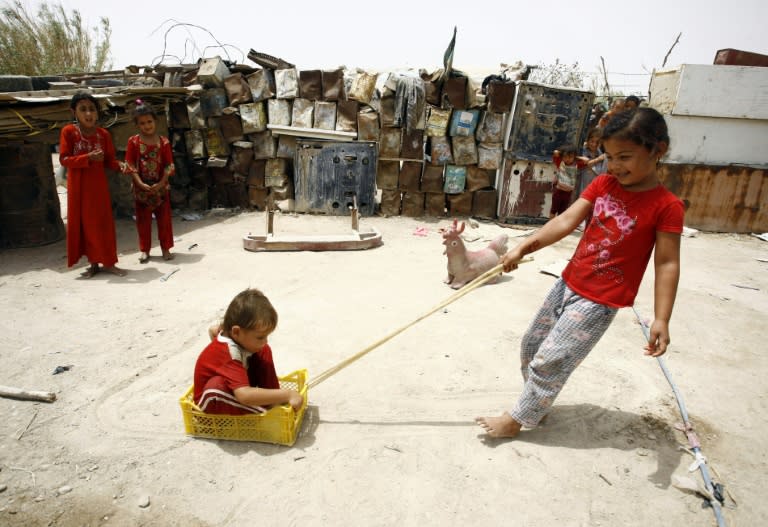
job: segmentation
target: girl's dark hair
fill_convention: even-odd
[[[249,288],[239,293],[230,303],[226,311],[222,325],[222,329],[225,335],[229,335],[233,326],[237,325],[244,329],[253,329],[257,328],[261,330],[271,331],[275,329],[278,321],[278,316],[276,311],[265,295],[257,289]]]
[[[650,151],[654,151],[659,143],[664,143],[669,146],[670,140],[666,123],[663,116],[655,109],[648,107],[643,107],[618,113],[605,126],[602,131],[602,141],[609,139],[615,139],[628,140],[644,147]]]
[[[70,102],[70,109],[75,110],[77,105],[79,101],[87,100],[93,103],[98,111],[99,109],[99,104],[95,97],[91,93],[84,91],[77,91],[73,96]]]
[[[157,115],[154,109],[151,105],[147,104],[141,99],[136,99],[135,106],[133,110],[132,115],[134,122],[142,115],[150,115],[157,120]]]

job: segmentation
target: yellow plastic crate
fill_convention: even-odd
[[[232,415],[209,414],[202,412],[194,402],[194,385],[192,385],[180,399],[186,434],[198,437],[228,440],[265,442],[291,446],[295,442],[307,406],[308,392],[306,370],[298,370],[279,378],[281,388],[297,390],[304,398],[302,407],[296,412],[289,404],[274,406],[262,414]]]

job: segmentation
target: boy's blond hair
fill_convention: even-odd
[[[222,325],[222,331],[228,336],[233,326],[238,326],[244,329],[257,329],[271,332],[276,328],[278,320],[277,312],[267,298],[259,289],[249,288],[239,293],[230,303],[226,311]]]

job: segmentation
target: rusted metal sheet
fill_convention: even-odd
[[[226,91],[222,88],[215,88],[203,91],[200,96],[201,111],[204,117],[216,117],[222,115],[224,108],[228,106],[228,101]]]
[[[379,156],[384,159],[389,158],[399,158],[401,147],[401,140],[402,130],[399,128],[383,127],[380,131],[379,152]]]
[[[595,93],[567,88],[556,88],[551,86],[521,81],[518,87],[511,121],[512,127],[507,144],[507,149],[513,158],[546,161],[551,160],[552,152],[565,144],[580,145],[584,138]]]
[[[328,101],[340,101],[346,99],[346,94],[344,80],[344,70],[340,68],[339,69],[327,71],[322,71],[321,81],[322,85],[323,98]]]
[[[268,120],[263,101],[239,105],[239,110],[244,134],[249,134],[257,132],[262,132],[266,130]]]
[[[185,132],[184,133],[187,154],[192,160],[201,159],[206,157],[204,138],[204,130],[193,129]]]
[[[454,159],[454,163],[458,165],[466,165],[477,164],[478,160],[478,156],[477,145],[473,136],[455,136],[451,138]]]
[[[716,65],[728,65],[745,66],[768,67],[768,55],[745,51],[738,50],[729,48],[718,50],[713,63]]]
[[[496,217],[497,203],[498,195],[496,189],[484,189],[473,192],[472,215],[476,217],[492,219]]]
[[[511,82],[506,83],[494,80],[489,82],[487,95],[489,111],[497,113],[504,113],[510,111],[514,100],[515,90],[515,84]]]
[[[405,191],[419,191],[422,169],[422,165],[420,162],[408,161],[404,161],[400,170],[398,181],[398,189]]]
[[[267,102],[267,106],[268,124],[274,125],[287,126],[291,126],[292,108],[292,101],[284,99],[269,99]]]
[[[425,206],[425,194],[417,191],[408,191],[403,193],[402,202],[402,210],[401,215],[409,217],[419,217],[424,215]]]
[[[502,143],[478,143],[477,147],[478,155],[478,167],[485,169],[491,169],[495,170],[501,167],[502,157]]]
[[[441,165],[453,163],[453,158],[450,140],[447,136],[437,136],[430,139],[431,163]]]
[[[498,216],[502,221],[529,222],[542,222],[547,219],[551,203],[552,183],[554,175],[554,167],[551,163],[547,163],[525,160],[506,159],[503,166],[499,188],[499,201]]]
[[[384,189],[382,191],[380,209],[381,214],[388,216],[395,216],[399,215],[402,202],[402,193],[398,190],[390,190]]]
[[[448,214],[454,217],[461,216],[469,216],[472,210],[473,194],[472,192],[467,191],[462,193],[450,195],[447,196],[448,202]]]
[[[335,130],[339,131],[352,132],[357,132],[357,115],[359,107],[358,101],[340,100],[336,102],[337,107],[336,124]]]
[[[493,171],[486,170],[476,165],[471,165],[467,167],[466,180],[466,190],[474,192],[475,191],[488,188],[493,186]]]
[[[337,107],[335,102],[315,101],[314,106],[314,128],[329,130],[335,130],[336,126],[336,119]]]
[[[474,137],[480,115],[480,111],[476,109],[468,109],[466,110],[459,110],[453,111],[451,118],[449,132],[449,136],[470,136]]]
[[[200,64],[197,75],[198,82],[205,87],[212,88],[218,88],[224,86],[224,79],[229,76],[229,70],[219,55],[214,57],[203,58]]]
[[[303,98],[295,98],[293,104],[291,126],[303,128],[312,128],[313,124],[314,106],[314,102]]]
[[[275,78],[273,70],[267,69],[259,70],[246,76],[246,79],[250,88],[253,101],[256,102],[267,100],[275,96],[276,92]]]
[[[445,173],[445,181],[443,191],[447,194],[457,194],[464,191],[466,184],[467,166],[447,165]]]
[[[374,111],[364,110],[359,112],[357,116],[358,136],[358,140],[363,141],[380,141],[380,135],[379,114]]]
[[[400,154],[403,159],[415,159],[420,160],[424,158],[424,131],[422,130],[414,129],[409,132],[403,128],[401,150]]]
[[[277,146],[277,139],[273,136],[271,131],[267,130],[268,131],[250,134],[248,139],[253,143],[254,159],[268,159],[276,156]]]
[[[288,169],[287,160],[280,158],[275,158],[266,160],[265,171],[265,185],[268,187],[281,187],[286,185],[288,181]]]
[[[667,188],[683,200],[686,205],[685,226],[707,231],[742,233],[768,231],[768,170],[749,167],[696,165],[692,164],[662,164],[660,172],[661,180]]]
[[[400,161],[395,161],[379,160],[378,164],[378,168],[376,176],[376,184],[379,189],[390,190],[394,190],[398,188],[399,175],[400,169]]]
[[[279,99],[293,99],[299,96],[298,74],[296,68],[283,69],[275,70],[276,96]]]
[[[446,136],[451,116],[451,109],[443,109],[433,106],[428,106],[427,111],[426,135],[430,137],[437,136]]]
[[[352,205],[355,199],[360,213],[364,215],[373,215],[375,207],[375,200],[377,155],[376,144],[371,142],[335,142],[298,140],[297,145],[295,184],[295,210],[299,212],[319,212],[334,215],[350,215]]]
[[[425,164],[422,176],[421,185],[421,190],[430,193],[443,193],[443,177],[444,167],[441,165],[437,165]]]
[[[300,97],[314,101],[322,99],[322,72],[319,70],[303,70],[299,72],[299,91]]]
[[[242,73],[234,73],[226,78],[224,81],[224,85],[230,106],[235,106],[253,101],[250,87]]]
[[[425,193],[425,215],[433,217],[444,217],[446,213],[446,195],[440,191],[436,193]]]
[[[483,113],[476,132],[476,138],[478,142],[493,143],[503,143],[503,122],[504,114],[490,112],[488,111]]]
[[[349,91],[348,98],[366,104],[370,103],[374,95],[378,74],[369,73],[362,71],[358,71],[355,75]]]
[[[459,110],[466,108],[466,96],[468,79],[465,77],[449,77],[444,80],[442,88],[441,99],[441,107],[446,108],[451,108]]]

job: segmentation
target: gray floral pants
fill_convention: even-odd
[[[521,369],[524,381],[524,388],[514,409],[508,413],[525,427],[535,427],[548,412],[570,375],[594,347],[612,322],[618,310],[586,299],[569,289],[563,280],[559,279],[553,287],[532,322],[521,342]]]

